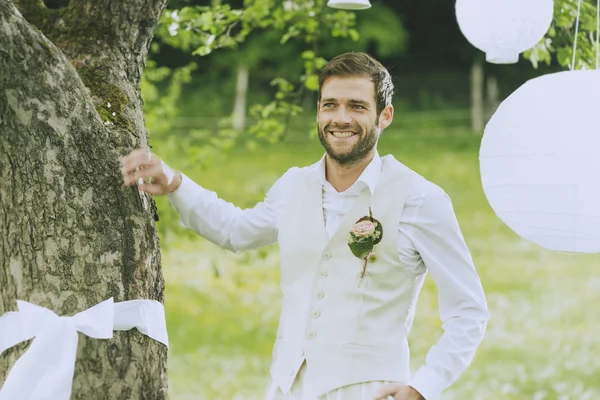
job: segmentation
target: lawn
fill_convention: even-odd
[[[494,215],[481,189],[478,165],[479,136],[466,134],[447,136],[413,136],[391,131],[385,133],[379,145],[380,155],[389,153],[446,190],[452,199],[459,222],[483,283],[492,317],[484,340],[471,366],[444,395],[443,399],[477,400],[496,399],[595,399],[600,399],[600,357],[596,357],[600,327],[596,303],[600,303],[600,279],[596,273],[600,260],[597,255],[569,255],[550,251],[522,239],[511,231]],[[199,237],[169,237],[163,237],[163,265],[166,282],[166,312],[171,345],[169,360],[170,393],[173,400],[204,399],[223,400],[261,399],[267,382],[271,348],[274,339],[280,303],[277,247],[273,246],[236,255],[221,249]],[[241,207],[250,207],[261,198],[272,183],[291,166],[312,164],[322,155],[320,143],[309,138],[265,147],[250,153],[237,149],[206,171],[184,171],[193,179]],[[410,340],[413,370],[421,365],[429,348],[441,335],[435,282],[428,276],[420,297]],[[161,199],[158,209],[169,207]]]

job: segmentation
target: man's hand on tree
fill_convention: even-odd
[[[176,172],[154,155],[147,149],[140,148],[133,151],[121,159],[121,170],[124,180],[124,185],[129,186],[138,183],[138,190],[153,194],[167,194],[173,192],[180,186],[182,178],[180,173]],[[137,182],[141,179],[143,182]]]

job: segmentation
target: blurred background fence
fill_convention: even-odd
[[[414,111],[403,114],[397,110],[394,120],[394,134],[410,136],[424,136],[478,134],[478,132],[469,132],[471,127],[471,109],[449,109],[448,110]],[[200,129],[217,129],[222,119],[213,117],[177,117],[172,120],[172,133],[178,135],[184,135],[191,130]],[[294,118],[290,123],[290,132],[285,141],[301,141],[307,139],[308,130],[314,125],[314,116]],[[246,123],[253,124],[253,120],[249,118]]]

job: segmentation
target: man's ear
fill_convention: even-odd
[[[379,119],[378,127],[383,130],[389,126],[393,120],[394,110],[393,106],[390,104],[385,107],[380,114]]]

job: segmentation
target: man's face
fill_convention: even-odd
[[[345,166],[351,165],[367,157],[377,144],[380,131],[378,124],[379,120],[376,109],[374,84],[368,76],[353,76],[351,77],[333,77],[326,79],[322,86],[317,115],[319,138],[329,157],[340,165]]]

